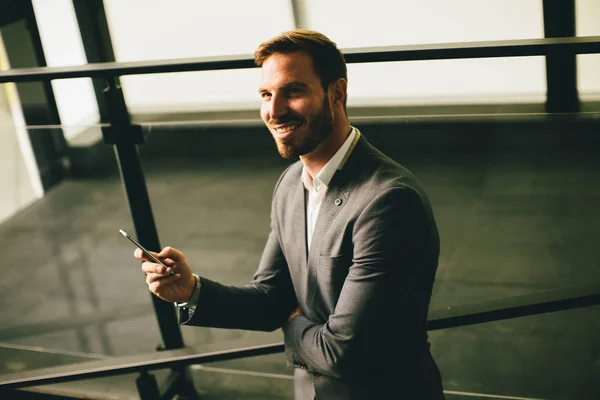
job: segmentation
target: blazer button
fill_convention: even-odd
[[[334,203],[336,206],[340,206],[342,204],[342,200],[341,198],[337,198],[334,202]]]

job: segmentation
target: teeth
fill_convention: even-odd
[[[301,124],[296,124],[294,125],[289,125],[284,127],[273,129],[278,133],[283,133],[297,129],[300,125]]]

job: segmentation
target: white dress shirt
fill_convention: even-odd
[[[319,211],[331,180],[336,171],[341,167],[347,158],[348,154],[353,148],[360,133],[356,128],[352,127],[350,134],[343,144],[334,155],[313,179],[304,166],[303,168],[301,178],[303,184],[308,193],[308,197],[306,211],[307,241],[307,247],[310,252],[311,241]]]

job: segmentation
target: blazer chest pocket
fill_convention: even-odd
[[[317,285],[323,301],[327,305],[329,313],[332,313],[340,294],[345,280],[348,274],[352,261],[350,256],[345,254],[333,256],[320,255],[317,271]]]

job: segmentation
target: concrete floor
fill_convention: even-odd
[[[600,164],[595,140],[574,142],[567,132],[558,132],[551,146],[525,141],[518,131],[507,129],[476,147],[461,143],[417,152],[399,138],[390,139],[381,128],[371,139],[419,176],[431,199],[441,233],[442,250],[431,310],[600,281],[600,249],[596,233],[600,220]],[[4,261],[0,292],[0,374],[84,360],[88,357],[121,356],[154,351],[160,339],[144,279],[132,255],[133,247],[117,233],[119,228],[134,232],[119,177],[109,176],[63,181],[44,198],[0,226],[0,249]],[[600,399],[600,306],[576,310],[431,332],[432,351],[441,370],[449,399],[476,399],[468,393],[550,399]],[[148,150],[143,159],[161,243],[182,249],[198,273],[229,284],[246,284],[256,268],[269,227],[269,208],[273,185],[286,164],[274,157],[256,157],[204,162],[161,159]],[[194,370],[195,386],[209,398],[291,398],[292,381],[281,354],[207,365]],[[186,327],[182,329],[187,345],[217,345],[227,348],[281,341],[280,332],[262,333]],[[58,389],[100,394],[107,387],[124,398],[135,398],[134,377],[130,375],[107,381],[98,380],[57,385]],[[54,349],[55,353],[41,352],[26,346]]]

